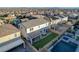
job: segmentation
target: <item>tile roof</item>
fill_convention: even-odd
[[[49,21],[47,21],[44,19],[33,19],[35,20],[31,20],[26,22],[21,23],[27,28],[29,28],[40,25],[48,22]]]
[[[10,24],[5,24],[1,26],[0,27],[0,37],[12,34],[13,33],[19,32],[19,30],[17,28]]]

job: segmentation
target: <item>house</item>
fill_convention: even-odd
[[[25,22],[36,19],[40,18],[38,19],[45,17],[41,15],[31,15],[29,16],[28,16],[25,18],[20,19],[18,18],[12,20],[11,23],[12,24],[16,27],[18,28],[18,24],[23,23],[21,22]]]
[[[21,35],[19,30],[12,25],[10,24],[5,24],[1,26],[0,27],[0,51],[2,52],[3,51],[7,51],[22,44],[23,42],[23,41],[20,37]]]
[[[17,17],[13,14],[14,15],[10,14],[4,19],[11,19],[9,20],[14,19]]]
[[[53,16],[55,15],[50,15],[49,17],[45,17],[46,20],[50,22],[50,28],[54,29],[59,23],[61,24],[67,22],[68,21],[68,17],[63,15],[57,15]]]
[[[78,19],[78,14],[74,13],[72,14],[71,14],[67,17],[70,19]]]
[[[4,24],[4,21],[0,19],[0,26]]]
[[[12,21],[17,18],[15,17],[17,16],[10,14],[6,17],[5,18],[5,19],[7,23],[11,23],[11,21]]]
[[[40,40],[38,39],[43,35],[47,34],[48,32],[48,30],[49,22],[44,19],[35,19],[25,22],[19,24],[19,29],[21,30],[22,34],[23,37],[26,38],[32,45],[32,43],[38,41],[36,40]]]
[[[64,15],[49,15],[48,18],[48,22],[49,20],[51,23],[51,25],[60,23],[67,22],[68,21],[68,17]],[[47,19],[46,17],[43,18],[46,18]]]
[[[18,24],[22,22],[21,20],[16,18],[17,19],[12,20],[11,23],[13,25],[18,28]]]
[[[68,20],[68,16],[63,15],[59,15],[59,16],[61,19],[61,23],[67,22]]]
[[[46,16],[40,15],[31,15],[34,17],[40,18],[44,18]]]
[[[24,18],[19,20],[22,22],[26,22],[30,20],[28,18]]]
[[[58,16],[55,16],[51,17],[51,24],[59,24],[57,23],[61,22],[61,18]]]

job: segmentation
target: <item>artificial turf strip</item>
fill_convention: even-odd
[[[41,48],[52,40],[58,36],[58,34],[54,33],[52,33],[50,34],[46,37],[42,39],[41,40],[34,43],[33,46],[37,49]]]

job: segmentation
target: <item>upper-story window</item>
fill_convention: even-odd
[[[17,34],[15,34],[15,37],[17,37]]]
[[[33,31],[33,28],[30,28],[30,31]]]
[[[40,28],[40,26],[37,27]]]

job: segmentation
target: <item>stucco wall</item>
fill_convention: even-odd
[[[37,26],[33,27],[33,30],[31,32],[29,27],[27,30],[27,33],[30,33],[40,29],[48,26],[49,23],[47,23]]]
[[[20,37],[20,32],[18,32],[8,35],[0,37],[0,44],[10,40],[13,40],[15,38]]]
[[[8,51],[9,50],[22,44],[23,43],[22,39],[18,38],[16,38],[16,40],[12,42],[11,40],[10,42],[6,44],[1,46],[0,48],[0,52]]]

